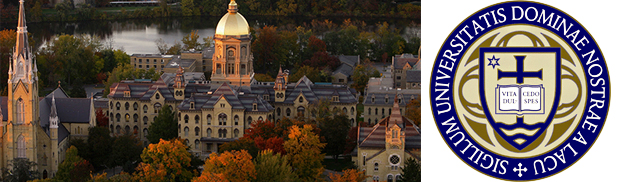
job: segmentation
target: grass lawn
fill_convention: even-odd
[[[345,159],[340,158],[337,160],[335,160],[330,157],[329,158],[325,158],[322,163],[322,164],[325,168],[326,169],[337,171],[342,171],[346,169],[350,169],[353,165],[353,162],[349,159],[345,158]]]

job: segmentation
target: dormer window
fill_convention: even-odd
[[[263,96],[264,101],[265,100],[269,100],[269,96],[270,95],[266,94],[264,95]]]
[[[130,91],[124,91],[124,97],[130,97],[131,95],[130,96]]]
[[[333,102],[339,102],[339,96],[333,96],[332,99]]]
[[[225,107],[225,104],[220,104],[220,107],[223,108]]]
[[[253,103],[253,111],[257,111],[258,110],[257,105],[256,103]]]
[[[375,101],[375,95],[372,95],[371,102],[374,103]]]
[[[299,102],[302,103],[304,99],[302,98],[304,97],[299,97]]]
[[[194,102],[190,102],[190,109],[195,109],[195,107]]]
[[[156,99],[160,99],[160,96],[157,92],[155,97]]]
[[[385,103],[388,103],[389,101],[388,96],[386,96],[385,99]]]

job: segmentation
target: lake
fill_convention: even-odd
[[[201,38],[213,36],[215,31],[216,26],[221,17],[176,17],[172,18],[136,19],[103,21],[60,22],[38,23],[27,22],[28,30],[32,35],[34,42],[30,44],[37,48],[49,41],[53,39],[55,35],[62,34],[76,35],[77,34],[84,34],[101,38],[106,45],[123,50],[129,54],[142,53],[158,53],[158,49],[154,42],[158,39],[161,38],[170,45],[176,41],[180,42],[184,35],[188,34],[193,30],[197,30]],[[322,17],[318,18],[300,17],[262,16],[245,16],[250,26],[257,29],[267,25],[272,25],[292,31],[295,27],[300,26],[310,29],[311,23],[313,19],[321,21],[329,20],[339,25],[347,18],[335,17]],[[363,21],[368,25],[361,29],[368,31],[375,31],[377,23],[386,22],[392,27],[400,29],[400,34],[407,40],[413,36],[420,37],[420,20],[387,18],[351,18],[352,21]],[[15,29],[16,23],[11,24],[0,24],[0,29]]]

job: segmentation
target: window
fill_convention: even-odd
[[[366,164],[366,156],[363,156],[363,158],[362,165],[365,166]]]
[[[142,68],[142,65],[138,65],[138,68]]]
[[[148,134],[148,130],[149,129],[145,128],[143,130],[143,136],[146,138]]]
[[[18,137],[17,144],[17,148],[18,156],[16,157],[21,158],[26,158],[26,144],[24,136],[20,134]]]
[[[125,134],[129,134],[130,132],[130,128],[131,127],[127,126],[125,128]]]
[[[198,139],[197,138],[194,142],[195,146],[195,150],[196,148],[198,151],[200,144],[200,143]]]
[[[162,106],[160,103],[156,103],[155,105],[154,103],[154,112],[157,113],[159,112]]]
[[[149,63],[149,59],[146,59],[146,63]]]
[[[393,182],[393,177],[390,173],[387,177],[387,182]]]
[[[302,103],[303,101],[303,97],[299,97],[299,102]]]
[[[125,114],[125,121],[128,122],[129,122],[130,118],[130,115],[129,114]]]
[[[239,135],[239,131],[240,130],[236,129],[234,131],[234,136],[236,139]]]
[[[281,116],[281,109],[279,108],[277,108],[276,113],[277,111],[277,116]]]
[[[226,125],[227,117],[227,115],[223,113],[219,114],[218,117],[219,125]]]
[[[17,115],[16,124],[24,124],[24,103],[22,99],[23,98],[19,98],[17,104]]]
[[[383,107],[382,109],[382,115],[386,114],[385,113],[385,109]]]
[[[303,106],[299,106],[297,109],[297,116],[303,118],[305,113],[305,108]]]
[[[353,115],[354,115],[355,111],[354,107],[351,107],[351,110],[350,114]]]
[[[139,134],[139,130],[138,126],[134,126],[133,129],[134,131],[133,132],[134,136],[138,136]]]
[[[209,127],[207,130],[207,137],[211,137],[212,133],[212,131]]]
[[[401,175],[396,175],[396,180],[397,182],[401,182],[402,180],[402,179]]]
[[[211,125],[211,121],[212,119],[211,115],[208,115],[207,118],[207,125]]]
[[[186,126],[184,129],[184,136],[187,137],[188,137],[189,133],[189,127]]]
[[[378,171],[379,169],[379,164],[376,162],[374,165],[374,171]]]
[[[120,102],[117,102],[116,105],[116,110],[120,110],[121,104],[120,106]]]
[[[147,113],[148,109],[148,106],[145,104],[143,107],[143,112],[146,113]]]
[[[125,110],[129,110],[130,105],[127,101],[125,104]]]
[[[111,100],[109,104],[111,111],[113,108],[113,102]]]
[[[153,65],[154,68],[157,68],[157,65]]]
[[[116,128],[116,133],[119,134],[121,133],[121,129],[120,125],[117,125]]]
[[[139,63],[142,63],[142,59],[139,59]]]
[[[190,105],[190,109],[194,109],[194,102],[191,102]]]
[[[392,165],[398,165],[400,161],[400,160],[399,156],[395,155],[394,155],[390,157],[390,161]]]
[[[160,94],[158,93],[156,93],[155,97],[157,98],[155,99],[160,99]]]
[[[257,104],[255,103],[253,103],[253,111],[257,111]]]
[[[121,115],[118,113],[116,115],[117,120],[116,118],[117,123],[118,122],[120,122]]]
[[[146,125],[148,124],[148,118],[149,117],[145,116],[143,118],[143,124]]]
[[[150,67],[150,65],[146,65],[146,68],[149,69]]]
[[[133,104],[133,109],[136,110],[138,110],[138,104],[136,103]]]
[[[291,111],[288,107],[286,110],[286,116],[289,117],[291,113]]]
[[[378,109],[376,107],[375,111],[375,115],[378,115]]]
[[[139,122],[138,121],[138,115],[136,114],[134,114],[133,117],[135,123]]]
[[[195,136],[199,136],[200,131],[199,127],[195,127]]]
[[[347,109],[348,108],[344,107],[341,109],[343,110],[343,114],[347,114]]]
[[[237,126],[239,121],[239,117],[240,116],[236,115],[234,117],[234,122],[235,126]]]
[[[194,119],[195,119],[195,124],[199,124],[200,118],[197,114]]]
[[[189,121],[189,116],[186,114],[184,117],[185,124],[186,123],[190,122]]]
[[[227,105],[224,104],[220,104],[220,107],[223,108]]]
[[[253,121],[251,116],[248,116],[247,120],[248,124],[249,127],[252,123],[252,121]]]
[[[401,76],[397,76],[396,78],[397,80],[401,80]]]
[[[368,114],[371,115],[371,108],[368,108]]]

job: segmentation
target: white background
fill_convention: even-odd
[[[603,128],[596,142],[586,154],[566,170],[544,179],[537,181],[621,181],[621,147],[620,132],[621,126],[616,120],[621,117],[619,98],[621,94],[618,90],[621,83],[621,78],[618,70],[621,66],[619,62],[621,44],[614,44],[621,41],[621,31],[618,20],[621,16],[619,8],[620,3],[615,1],[573,0],[544,0],[539,2],[547,4],[563,11],[579,22],[588,30],[599,46],[605,58],[610,76],[612,98],[607,119]],[[465,0],[444,0],[440,1],[426,0],[422,2],[421,39],[423,49],[421,49],[422,67],[422,124],[424,128],[422,140],[422,177],[424,182],[433,181],[503,181],[484,174],[470,167],[454,154],[442,138],[435,124],[431,113],[429,93],[429,83],[432,67],[435,59],[441,46],[451,32],[464,20],[477,11],[489,6],[504,1],[482,0],[469,1]]]

